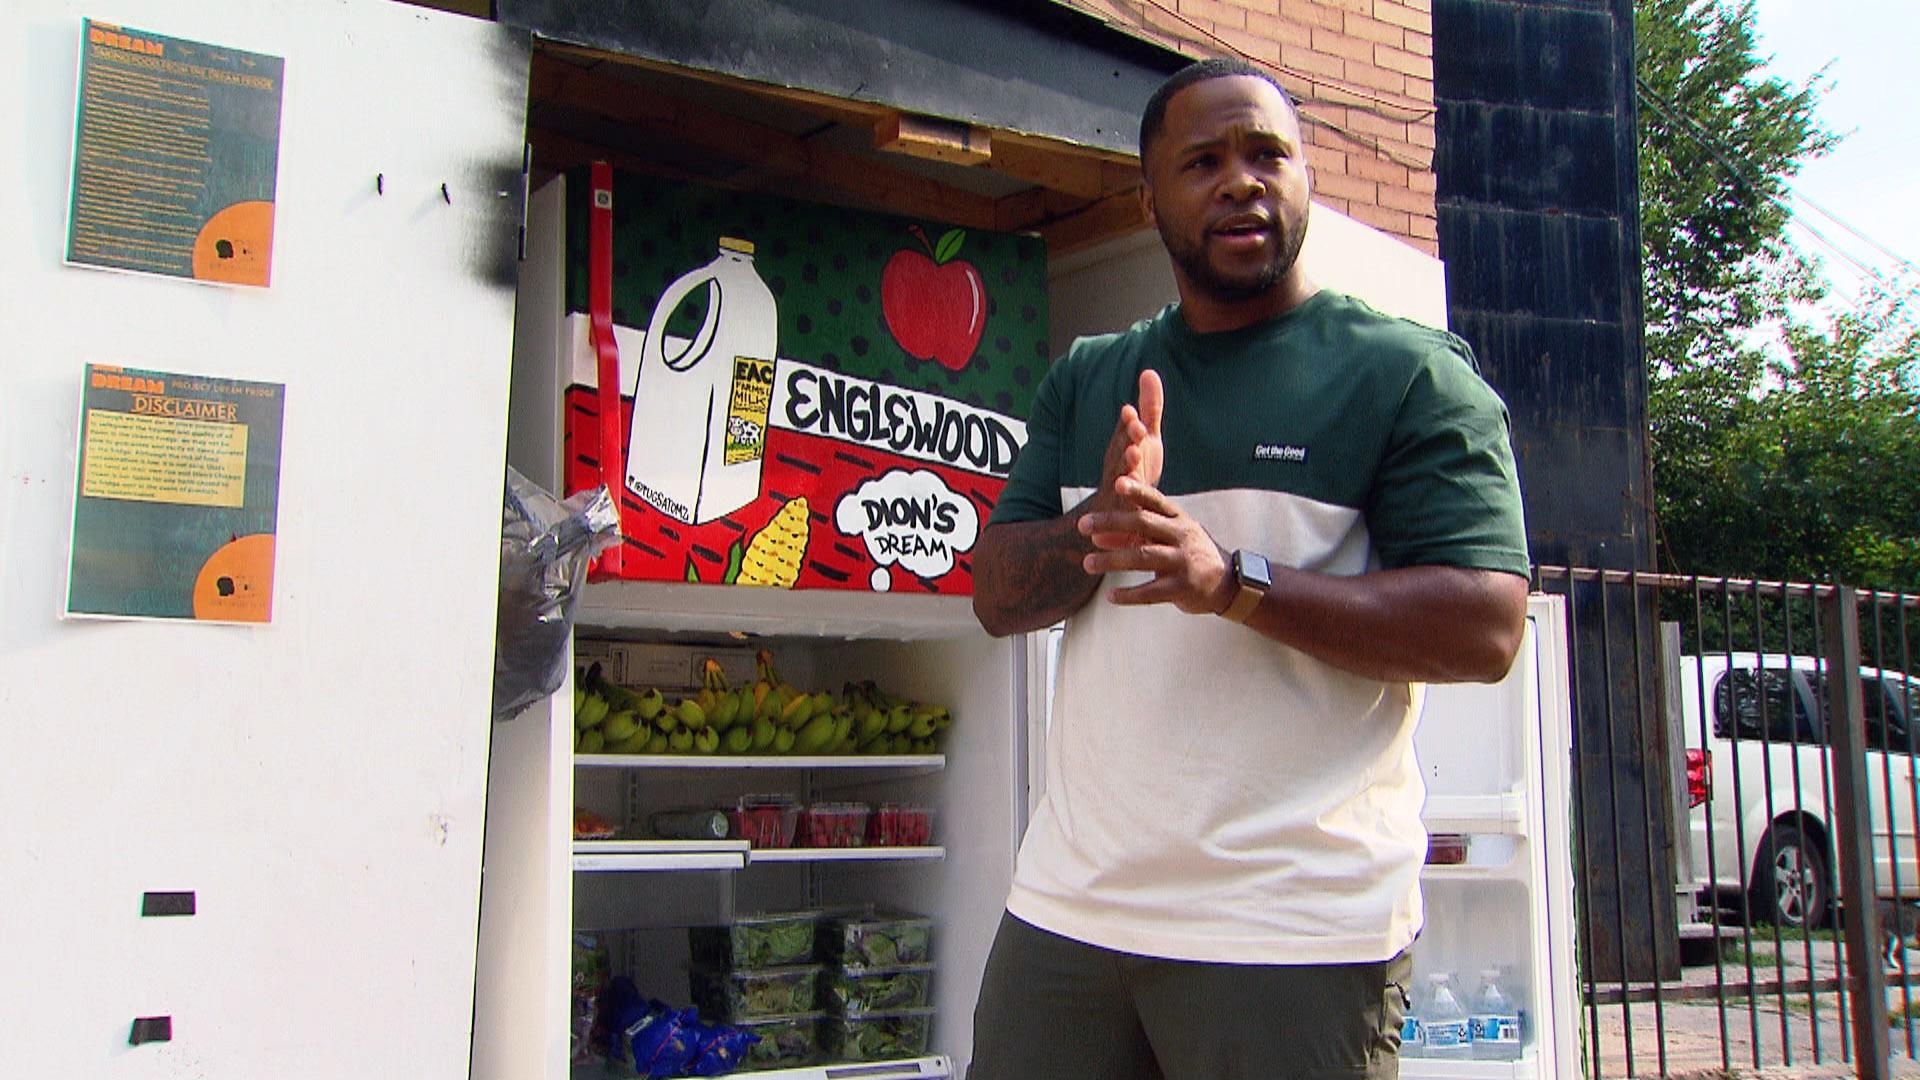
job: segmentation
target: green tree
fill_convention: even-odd
[[[1646,343],[1650,372],[1655,379],[1698,373],[1702,376],[1675,388],[1729,395],[1744,391],[1758,375],[1759,358],[1749,343],[1750,331],[1807,284],[1786,243],[1788,182],[1804,162],[1830,148],[1834,140],[1817,123],[1818,78],[1796,88],[1763,73],[1754,33],[1754,0],[1636,0],[1636,69],[1639,94],[1639,170],[1644,261]]]
[[[1920,585],[1920,335],[1910,320],[1911,291],[1892,289],[1877,293],[1824,328],[1796,318],[1786,322],[1782,353],[1765,365],[1761,387],[1714,403],[1715,418],[1687,448],[1692,457],[1673,473],[1661,494],[1663,529],[1675,568],[1769,579],[1839,581],[1871,588],[1910,590]]]
[[[1655,497],[1663,568],[1680,572],[1792,580],[1842,580],[1863,586],[1920,588],[1920,477],[1913,378],[1920,361],[1902,293],[1891,289],[1823,327],[1804,314],[1824,292],[1817,264],[1789,245],[1788,183],[1804,162],[1830,149],[1836,140],[1817,123],[1819,77],[1795,87],[1765,74],[1754,35],[1753,0],[1636,0],[1646,341]]]

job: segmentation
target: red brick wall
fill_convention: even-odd
[[[1238,54],[1274,70],[1300,106],[1315,183],[1315,199],[1431,254],[1438,252],[1432,161],[1435,138],[1430,0],[1058,0],[1127,31],[1198,58]]]

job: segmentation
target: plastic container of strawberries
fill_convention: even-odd
[[[901,803],[883,803],[876,807],[868,820],[866,841],[869,846],[901,847],[924,846],[931,843],[933,812],[930,807]]]
[[[735,806],[726,810],[732,836],[737,839],[745,839],[753,848],[787,848],[793,846],[800,816],[799,801],[790,796],[774,794],[741,795]]]
[[[868,804],[860,803],[835,802],[809,804],[801,821],[799,846],[818,848],[844,848],[864,846],[871,809]]]

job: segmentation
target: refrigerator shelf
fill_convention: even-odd
[[[582,592],[575,616],[576,626],[595,629],[733,633],[742,632],[774,636],[899,640],[986,637],[973,614],[971,597],[901,592],[875,593],[862,590],[814,589],[800,590],[642,581],[590,582]]]
[[[754,863],[786,863],[934,861],[945,859],[944,846],[882,846],[835,848],[774,848],[752,849],[745,840],[684,841],[668,840],[578,840],[573,843],[573,869],[577,872],[613,872],[715,870],[738,871]]]
[[[744,869],[749,859],[749,844],[743,840],[684,841],[671,840],[577,840],[573,842],[572,869],[578,872],[688,871],[698,870],[733,871]]]
[[[1426,1058],[1401,1058],[1399,1065],[1399,1074],[1402,1080],[1548,1080],[1541,1076],[1539,1059],[1536,1050],[1529,1048],[1519,1059],[1507,1061],[1487,1060],[1471,1060],[1455,1061]]]
[[[945,756],[941,754],[919,755],[836,755],[778,756],[603,754],[574,754],[574,765],[582,767],[645,769],[696,769],[719,770],[774,769],[887,769],[891,768],[937,770],[945,767]]]
[[[1497,794],[1454,796],[1429,796],[1422,812],[1422,819],[1429,833],[1464,833],[1519,834],[1525,830],[1525,802],[1522,792],[1515,790]]]
[[[754,1080],[952,1080],[953,1070],[951,1059],[943,1055],[884,1062],[843,1063],[815,1065],[798,1068],[734,1073],[725,1076]],[[604,1080],[609,1074],[604,1064],[573,1064],[570,1073],[571,1080]]]
[[[874,846],[870,847],[825,848],[772,848],[754,849],[748,853],[748,863],[792,863],[878,861],[920,861],[939,860],[945,858],[945,848],[940,846]]]

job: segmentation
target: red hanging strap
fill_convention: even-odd
[[[624,520],[624,434],[619,355],[612,324],[612,244],[613,222],[612,168],[605,162],[594,162],[591,168],[588,286],[591,339],[597,358],[596,393],[599,428],[598,457],[602,480],[611,491]],[[624,542],[609,546],[594,562],[597,575],[622,576]]]

